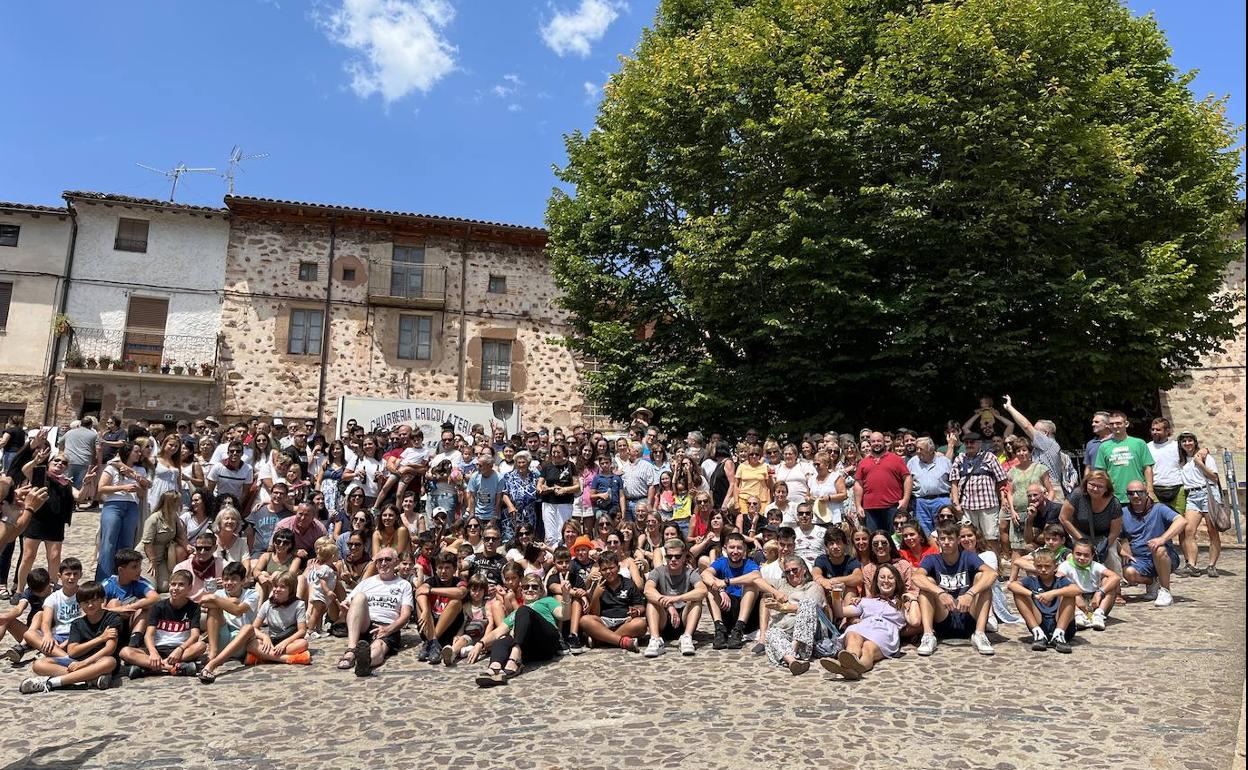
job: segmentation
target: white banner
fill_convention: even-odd
[[[443,423],[451,422],[456,433],[468,437],[474,424],[482,424],[489,436],[495,426],[501,426],[509,437],[521,429],[520,406],[514,405],[511,416],[504,420],[495,416],[493,403],[415,401],[343,396],[339,399],[337,419],[338,435],[342,435],[347,422],[353,419],[369,433],[390,430],[397,425],[406,424],[420,429],[426,440],[436,443]]]

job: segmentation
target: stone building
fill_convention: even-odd
[[[165,420],[183,419],[212,413],[220,408],[217,378],[221,300],[229,226],[228,210],[93,192],[67,192],[63,194],[77,226],[69,261],[66,313],[73,328],[62,340],[59,355],[62,366],[52,385],[53,421],[62,424],[84,414]]]
[[[47,394],[46,385],[55,337],[54,320],[60,300],[73,220],[67,208],[13,203],[0,203],[0,423],[13,414],[22,414],[27,424],[43,423]]]
[[[568,330],[565,312],[554,305],[556,290],[544,250],[547,233],[542,229],[444,217],[229,195],[225,200],[231,216],[222,319],[222,412],[228,416],[273,415],[317,418],[322,426],[332,423],[340,394],[399,399],[483,402],[512,400],[520,406],[524,425],[567,424],[580,419],[582,405],[576,361],[559,340]]]

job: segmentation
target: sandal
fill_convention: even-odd
[[[502,669],[491,669],[475,677],[475,681],[478,686],[484,688],[488,688],[506,684],[507,680]]]
[[[206,668],[199,672],[198,676],[199,680],[202,684],[212,684],[215,680],[217,676],[216,672]]]
[[[355,651],[352,649],[347,649],[342,655],[336,666],[338,670],[346,670],[354,667],[355,659]]]
[[[523,664],[516,663],[516,669],[509,669],[507,666],[511,665],[512,661],[508,661],[501,670],[501,672],[504,678],[504,682],[520,675],[523,669]]]

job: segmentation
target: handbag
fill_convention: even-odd
[[[1211,484],[1206,484],[1208,500],[1206,516],[1209,524],[1219,532],[1225,532],[1231,529],[1232,524],[1230,508],[1227,498],[1220,494],[1220,490]]]

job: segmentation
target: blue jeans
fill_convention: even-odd
[[[864,519],[866,527],[871,532],[882,531],[892,534],[892,528],[893,518],[899,510],[898,506],[894,505],[888,508],[864,509],[865,516]]]
[[[680,532],[682,539],[688,541],[689,536],[690,524],[691,518],[686,518],[684,519],[674,519],[669,522],[676,526]]]
[[[99,557],[96,569],[96,581],[103,581],[114,574],[114,561],[116,552],[122,549],[133,548],[135,532],[139,524],[140,509],[138,503],[129,501],[107,501],[102,504],[100,514]]]
[[[922,527],[926,535],[930,535],[935,531],[936,515],[940,508],[950,505],[950,499],[947,495],[928,499],[916,498],[914,500],[916,518]]]
[[[12,475],[9,471],[9,467],[12,461],[16,456],[19,450],[4,450],[0,458],[0,472]]]
[[[82,487],[84,477],[89,468],[89,465],[83,465],[69,464],[67,468],[67,473],[73,484],[76,489]]]

